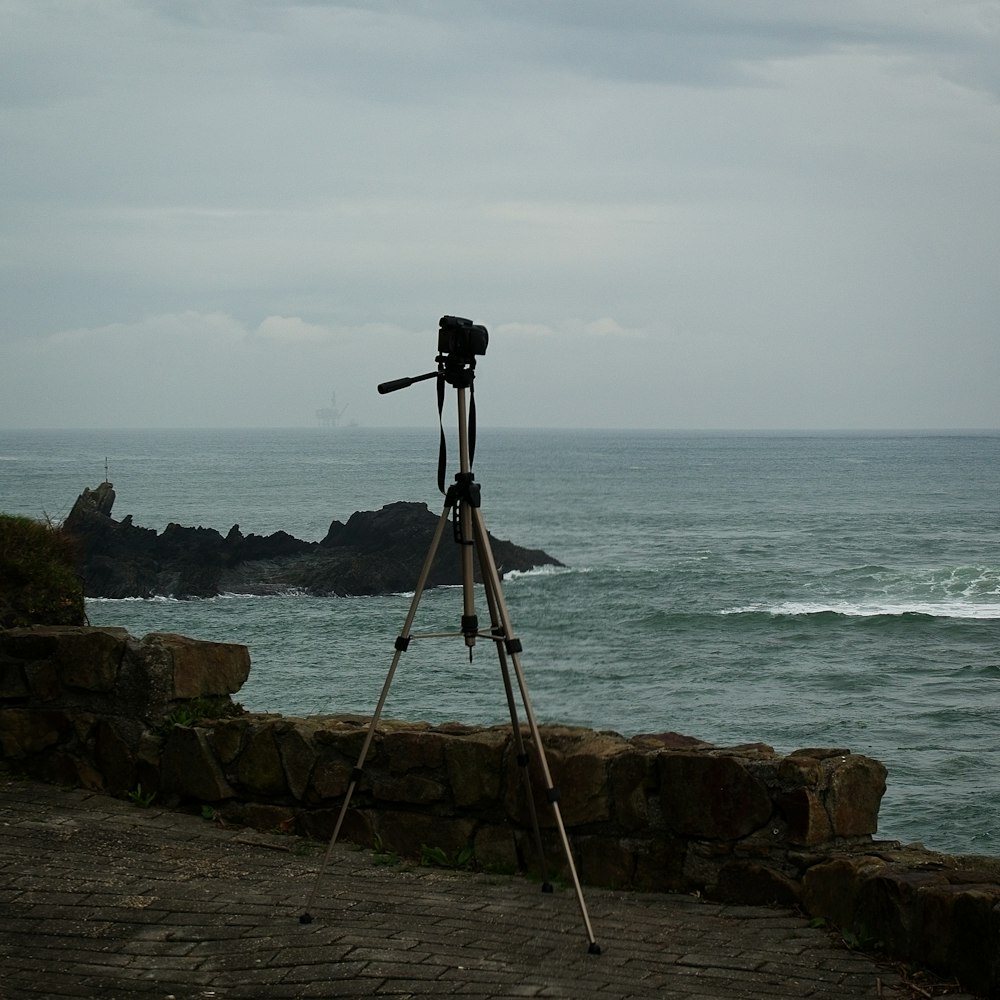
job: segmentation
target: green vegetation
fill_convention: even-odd
[[[156,792],[143,792],[141,782],[135,789],[126,793],[128,799],[135,805],[142,808],[147,808],[152,804],[156,797]]]
[[[192,727],[203,721],[209,721],[238,716],[244,711],[240,705],[232,703],[227,696],[198,698],[176,706],[157,727],[159,732],[165,735],[175,726]]]
[[[375,865],[388,866],[394,866],[400,864],[402,860],[399,854],[393,851],[386,846],[378,832],[373,835],[373,862]]]
[[[872,934],[864,924],[859,925],[853,930],[839,928],[825,917],[813,917],[809,923],[811,927],[827,930],[839,935],[842,941],[850,951],[873,952],[881,951],[884,946],[883,942]]]
[[[23,517],[0,514],[0,627],[9,628],[33,625],[83,625],[86,621],[82,580],[77,569],[75,545],[71,537],[59,526]]]
[[[472,846],[467,846],[451,854],[439,847],[422,845],[420,863],[425,866],[445,868],[455,870],[471,870],[476,864]]]
[[[883,947],[883,942],[870,932],[867,927],[861,925],[852,931],[846,930],[841,931],[842,940],[849,950],[866,952],[881,951]]]
[[[420,851],[419,865],[426,867],[434,867],[455,870],[475,870],[477,865],[472,846],[467,846],[451,853],[440,847],[423,844]],[[379,833],[374,833],[372,843],[372,861],[375,865],[392,867],[403,864],[403,857],[386,845]],[[403,870],[407,870],[414,862],[403,866]]]

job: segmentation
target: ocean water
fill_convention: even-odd
[[[624,733],[678,731],[722,746],[761,741],[787,753],[804,746],[842,747],[877,758],[890,769],[878,835],[957,853],[1000,854],[1000,434],[742,434],[498,429],[480,424],[474,470],[483,492],[483,515],[491,534],[545,550],[567,565],[506,577],[504,585],[538,721],[577,724]],[[442,507],[436,484],[438,429],[0,432],[0,510],[63,518],[82,489],[110,478],[118,495],[113,516],[161,530],[168,522],[261,533],[282,529],[306,539],[320,539],[333,521],[401,499]],[[210,600],[88,601],[91,623],[246,643],[253,659],[252,673],[239,698],[248,709],[303,714],[373,711],[412,595],[320,599],[291,594],[264,598],[230,595]],[[494,651],[480,643],[471,663],[461,638],[415,641],[402,659],[385,712],[387,717],[484,724],[509,721]],[[459,589],[425,592],[414,631],[457,630],[462,608]],[[457,467],[456,442],[450,433],[448,481]]]

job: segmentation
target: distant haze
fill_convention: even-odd
[[[326,3],[321,0],[106,0],[98,4],[1,0],[0,22],[0,427],[308,426],[334,393],[344,421],[370,426],[434,422],[432,383],[380,398],[376,383],[433,369],[439,315],[462,314],[490,328],[476,383],[482,423],[513,426],[677,428],[999,428],[1000,395],[1000,4],[994,0],[812,4],[794,0],[621,0],[520,0]]]

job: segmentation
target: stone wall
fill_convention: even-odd
[[[963,978],[968,988],[996,996],[1000,975],[1000,863],[984,859],[955,859],[873,840],[887,773],[881,763],[845,750],[808,748],[783,756],[763,744],[721,749],[670,733],[626,739],[614,733],[545,726],[542,739],[582,882],[637,890],[694,891],[728,902],[798,905],[869,943],[881,941],[890,953]],[[225,821],[328,839],[367,731],[367,720],[351,716],[296,718],[246,713],[231,701],[249,673],[247,648],[156,633],[137,640],[121,629],[38,627],[0,631],[0,751],[13,765],[39,778],[138,797],[155,794],[159,803],[212,809]],[[493,870],[538,869],[523,769],[518,766],[509,727],[481,728],[386,721],[378,727],[346,820],[343,838],[414,857],[426,846],[453,856],[471,849],[478,865]],[[563,860],[545,790],[532,762],[530,788],[543,832],[546,859],[557,874]]]

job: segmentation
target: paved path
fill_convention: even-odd
[[[147,808],[97,795],[0,776],[0,997],[192,1000],[205,998],[444,997],[485,999],[538,997],[604,1000],[634,998],[899,998],[914,995],[889,969],[838,946],[824,933],[788,911],[718,905],[683,896],[586,890],[586,900],[602,955],[590,955],[574,893],[565,889],[548,896],[526,879],[447,872],[430,868],[376,865],[371,853],[338,844],[313,906],[313,924],[298,921],[320,865],[320,850],[299,838],[222,828],[200,817]]]

